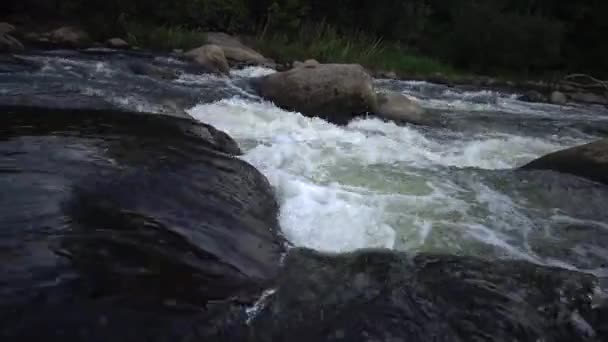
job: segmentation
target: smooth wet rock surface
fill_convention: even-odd
[[[293,250],[286,259],[284,271],[273,294],[266,299],[265,305],[251,325],[250,333],[255,341],[484,341],[600,341],[607,336],[606,309],[594,308],[592,301],[596,280],[585,274],[543,267],[520,261],[484,261],[479,259],[437,255],[411,256],[383,251],[366,251],[337,256],[325,256],[306,250]]]
[[[0,171],[1,249],[5,261],[0,269],[1,317],[0,338],[13,341],[64,338],[71,341],[142,340],[157,333],[156,339],[166,341],[179,332],[178,326],[198,315],[205,316],[208,302],[252,302],[277,272],[284,242],[278,233],[277,204],[267,180],[253,167],[233,156],[240,151],[231,138],[211,127],[187,121],[147,115],[96,111],[38,111],[2,108],[4,124],[0,132]]]

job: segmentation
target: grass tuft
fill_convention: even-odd
[[[206,43],[206,36],[203,30],[199,29],[190,29],[181,27],[153,26],[144,25],[139,23],[126,23],[125,26],[127,41],[131,46],[137,46],[142,48],[157,49],[169,51],[176,49],[182,49],[186,50],[198,47]]]
[[[418,55],[396,43],[386,42],[380,37],[372,36],[361,31],[346,35],[341,34],[330,25],[323,23],[303,25],[295,34],[287,34],[279,32],[259,34],[253,41],[254,48],[266,56],[283,63],[290,63],[297,60],[315,59],[322,63],[357,63],[376,71],[393,71],[401,75],[417,75],[421,76],[440,73],[446,76],[457,76],[462,74],[450,66],[435,59]],[[124,23],[128,43],[143,48],[166,50],[181,49],[188,50],[205,44],[206,38],[203,29],[191,29],[182,27],[150,26],[139,23]]]
[[[281,33],[267,34],[263,36],[258,36],[255,42],[256,47],[261,53],[278,61],[288,63],[296,60],[315,59],[323,63],[331,62],[336,63],[357,63],[374,70],[393,71],[399,74],[418,75],[426,75],[436,73],[447,75],[454,75],[459,74],[453,67],[431,58],[420,56],[397,44],[385,42],[381,37],[375,37],[360,31],[347,35],[343,35],[326,23],[303,25],[297,33],[289,36]]]

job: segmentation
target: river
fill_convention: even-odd
[[[375,248],[403,251],[409,254],[437,254],[478,257],[487,260],[519,260],[591,274],[602,279],[608,276],[608,187],[577,177],[548,171],[520,171],[519,167],[542,155],[605,137],[608,133],[608,108],[597,106],[536,104],[519,101],[516,93],[440,85],[417,81],[374,80],[377,88],[402,92],[441,119],[441,127],[398,125],[371,117],[358,119],[345,126],[337,126],[322,120],[283,110],[258,97],[249,86],[248,79],[276,72],[270,69],[251,67],[232,71],[230,77],[202,74],[175,56],[140,53],[119,54],[105,49],[85,52],[59,51],[42,52],[19,56],[24,65],[6,65],[0,76],[0,104],[7,106],[30,105],[63,109],[102,108],[192,117],[227,133],[235,139],[244,153],[240,158],[254,166],[270,181],[279,205],[278,222],[289,248],[304,247],[322,252],[339,253]],[[142,61],[160,67],[181,70],[174,80],[160,79],[130,72],[133,64]]]

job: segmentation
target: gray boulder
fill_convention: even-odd
[[[222,49],[227,60],[233,65],[265,65],[272,66],[272,62],[261,54],[244,44],[237,38],[221,32],[206,32],[206,40],[208,44],[216,45]]]
[[[552,153],[535,160],[528,164],[522,167],[522,169],[546,169],[553,170],[558,172],[571,174],[606,184],[608,184],[608,139],[604,139],[595,142]]]
[[[62,45],[65,45],[71,47],[83,47],[89,45],[91,41],[90,37],[87,32],[79,28],[69,26],[65,26],[57,29],[49,33],[48,36],[52,42]]]
[[[407,123],[419,125],[435,125],[439,121],[433,118],[419,105],[400,93],[391,91],[389,92],[381,92],[377,93],[377,107],[374,111],[375,115],[381,118],[399,123]]]
[[[189,58],[199,65],[211,72],[219,74],[228,74],[230,69],[225,55],[223,50],[216,45],[205,45],[198,48],[186,52],[185,56]]]
[[[278,106],[287,110],[300,112],[307,116],[320,117],[332,123],[344,124],[357,116],[372,111],[376,106],[376,96],[374,92],[371,77],[362,66],[353,64],[321,64],[302,68],[295,68],[288,71],[276,73],[253,81],[254,87],[261,96],[273,102]]]
[[[112,38],[108,40],[107,39],[106,44],[107,46],[112,48],[119,49],[125,49],[129,47],[129,44],[124,40],[120,38]]]

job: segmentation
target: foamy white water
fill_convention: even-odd
[[[516,173],[508,170],[522,165],[539,156],[585,141],[589,136],[563,138],[555,135],[537,136],[496,131],[459,132],[444,128],[428,128],[397,125],[372,118],[357,120],[344,127],[334,125],[317,118],[310,118],[278,108],[269,102],[235,97],[208,104],[202,104],[190,109],[191,116],[225,131],[239,141],[246,153],[244,158],[263,172],[275,188],[280,204],[280,222],[285,235],[293,244],[331,252],[341,252],[373,247],[409,250],[512,257],[575,268],[566,261],[542,257],[527,236],[563,223],[566,217],[572,222],[585,219],[560,213],[560,220],[555,220],[557,209],[542,201],[532,203],[528,193],[523,192]],[[269,70],[250,69],[233,72],[234,76],[264,75]],[[418,97],[423,106],[432,107],[435,100]],[[489,92],[470,96],[495,96]]]

